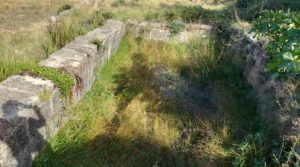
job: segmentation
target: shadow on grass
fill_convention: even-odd
[[[66,149],[58,153],[57,151],[53,150],[49,147],[47,149],[47,154],[42,154],[35,162],[32,166],[39,167],[77,167],[81,166],[98,167],[123,167],[121,166],[130,167],[144,167],[163,166],[167,167],[172,166],[187,166],[184,163],[184,158],[175,152],[171,151],[168,147],[164,147],[154,141],[151,141],[145,138],[141,137],[136,137],[134,140],[130,138],[123,138],[119,136],[109,135],[101,135],[94,138],[93,140],[80,143],[64,143],[64,148]]]
[[[182,150],[176,149],[160,142],[152,135],[153,131],[149,130],[144,134],[134,133],[144,127],[128,127],[128,129],[133,131],[133,136],[127,136],[127,133],[118,132],[121,126],[126,129],[132,122],[123,121],[120,115],[128,107],[135,97],[142,95],[139,100],[148,104],[145,108],[147,113],[154,113],[179,111],[173,104],[172,99],[165,99],[170,96],[162,97],[160,91],[161,81],[156,77],[157,69],[151,67],[145,55],[137,53],[130,55],[133,66],[129,68],[120,67],[117,74],[112,77],[117,86],[113,91],[119,102],[116,110],[118,112],[106,126],[105,129],[109,129],[108,132],[97,136],[91,139],[76,137],[74,141],[70,140],[61,141],[65,139],[58,134],[56,139],[60,142],[52,142],[53,145],[49,145],[46,149],[35,161],[33,167],[48,167],[56,166],[60,167],[89,166],[105,166],[109,167],[128,166],[144,167],[163,166],[167,167],[172,166],[196,166],[197,162],[191,162],[192,158]],[[151,116],[146,124],[153,121]],[[133,116],[135,112],[133,108],[132,114],[127,117]],[[184,106],[181,103],[175,106]],[[156,134],[164,136],[166,134]],[[185,114],[179,112],[176,114]],[[60,143],[61,145],[54,145]]]
[[[106,132],[91,138],[81,137],[65,138],[64,134],[58,134],[57,138],[58,142],[51,142],[43,154],[38,157],[33,166],[38,167],[56,166],[60,167],[77,166],[129,166],[150,166],[231,166],[231,161],[234,157],[228,153],[234,144],[242,142],[244,138],[250,134],[260,133],[261,126],[254,99],[250,94],[251,88],[244,79],[241,70],[223,59],[218,62],[214,75],[209,89],[202,89],[191,77],[198,75],[184,76],[174,75],[165,68],[163,63],[151,63],[148,56],[154,56],[146,51],[135,53],[130,53],[128,43],[120,56],[129,56],[132,65],[109,64],[118,67],[117,72],[112,74],[112,81],[115,85],[112,89],[114,97],[118,99],[116,114],[104,128]],[[214,134],[212,128],[208,128],[201,124],[202,119],[207,119],[211,122],[227,122],[231,138],[226,141]],[[227,155],[223,156],[206,154],[206,143],[213,143],[213,148],[208,146],[210,152],[219,151]],[[159,130],[155,133],[155,117],[159,117],[162,124],[157,124]],[[173,129],[179,134],[173,138],[168,136]],[[141,120],[134,114],[143,108]],[[169,140],[167,144],[160,142],[161,138]],[[163,125],[175,126],[167,130]],[[193,70],[197,75],[201,71]],[[113,61],[118,64],[122,61]],[[190,68],[187,63],[186,68]],[[138,100],[138,104],[133,103]]]

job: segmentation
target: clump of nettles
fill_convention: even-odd
[[[183,28],[184,30],[185,24],[180,20],[173,20],[175,21],[171,21],[169,24],[169,27],[171,34],[176,34],[180,32],[180,30],[181,32]]]

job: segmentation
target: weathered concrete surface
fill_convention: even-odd
[[[60,92],[51,81],[33,77],[16,75],[9,78],[0,84],[0,167],[29,167],[33,159],[46,144],[49,139],[56,134],[57,130],[61,127],[67,118],[62,111],[64,103],[60,98]],[[77,81],[77,85],[73,89],[71,93],[74,102],[82,98],[85,93],[90,90],[95,79],[94,71],[97,65],[106,63],[111,56],[117,49],[123,36],[124,36],[126,28],[122,22],[109,20],[104,26],[98,28],[84,36],[79,37],[60,50],[53,54],[47,59],[40,62],[40,65],[50,67],[62,71],[66,71],[74,75]],[[102,46],[99,48],[92,42],[96,40],[102,41]]]
[[[85,93],[90,90],[95,79],[94,71],[95,67],[99,64],[105,64],[113,53],[116,51],[123,36],[124,36],[126,28],[124,23],[116,21],[109,20],[105,25],[90,32],[87,35],[76,38],[74,41],[67,45],[59,51],[53,54],[47,59],[41,62],[40,61],[40,65],[66,71],[74,75],[77,81],[77,84],[74,88],[72,92],[73,100],[76,101],[82,98]],[[99,49],[93,42],[96,40],[102,41],[102,45]]]
[[[142,36],[147,39],[150,39],[160,41],[173,41],[178,42],[185,43],[194,38],[206,38],[210,36],[212,32],[213,28],[211,25],[199,24],[184,24],[184,28],[179,32],[176,34],[172,34],[169,27],[169,24],[165,23],[146,22],[134,20],[129,20],[128,23],[128,30],[133,33],[137,36]]]
[[[55,134],[61,123],[62,106],[60,100],[60,94],[59,89],[55,88],[52,82],[48,80],[44,80],[28,76],[21,76],[17,75],[9,78],[1,83],[0,84],[0,164],[1,167],[26,166],[30,166],[32,160],[45,145],[47,139],[48,139]]]
[[[297,103],[294,97],[296,89],[296,83],[291,79],[286,80],[272,79],[271,74],[265,71],[269,58],[265,51],[265,42],[256,40],[248,31],[239,27],[232,27],[232,31],[231,33],[232,39],[231,44],[231,48],[228,55],[230,55],[235,59],[239,59],[241,58],[245,60],[242,66],[244,69],[244,74],[249,82],[255,90],[254,95],[255,93],[258,103],[258,109],[262,116],[270,125],[279,130],[280,134],[284,137],[292,140],[297,137],[300,132],[300,120],[297,113],[297,109],[295,107]]]

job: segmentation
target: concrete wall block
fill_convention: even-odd
[[[47,59],[39,63],[42,65],[60,70],[64,70],[74,75],[76,79],[77,83],[72,92],[73,100],[76,101],[80,100],[86,92],[90,90],[95,79],[94,70],[98,64],[105,64],[113,53],[116,51],[119,45],[120,41],[125,33],[125,27],[124,23],[117,21],[109,20],[105,25],[90,32],[87,35],[79,37],[59,51],[53,54]],[[97,50],[97,46],[92,43],[96,40],[102,41],[102,49]]]
[[[60,94],[58,89],[54,87],[53,83],[48,80],[43,80],[39,78],[35,78],[30,76],[21,76],[17,75],[9,78],[0,84],[0,133],[0,166],[30,166],[33,159],[41,149],[45,146],[46,142],[57,130],[60,125],[54,122],[60,122],[52,118],[62,112],[62,106],[60,100]],[[53,126],[56,125],[49,130],[46,129],[50,126]]]
[[[41,65],[53,68],[60,70],[66,71],[74,75],[77,81],[76,89],[74,90],[73,95],[73,99],[77,101],[78,100],[90,89],[95,78],[93,74],[95,66],[97,64],[95,55],[87,55],[86,53],[78,52],[78,51],[67,48],[63,48],[63,49],[53,54],[47,59],[39,63]]]

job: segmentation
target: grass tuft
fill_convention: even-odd
[[[69,4],[65,4],[63,5],[58,9],[57,13],[60,14],[62,12],[67,11],[65,10],[70,10],[72,7],[73,6]]]
[[[32,64],[27,64],[19,67],[19,72],[28,73],[32,75],[38,76],[42,78],[43,79],[47,79],[52,81],[56,87],[60,88],[61,93],[64,98],[68,98],[70,96],[71,90],[75,83],[76,83],[74,78],[71,74],[53,69],[48,67],[44,67]]]

